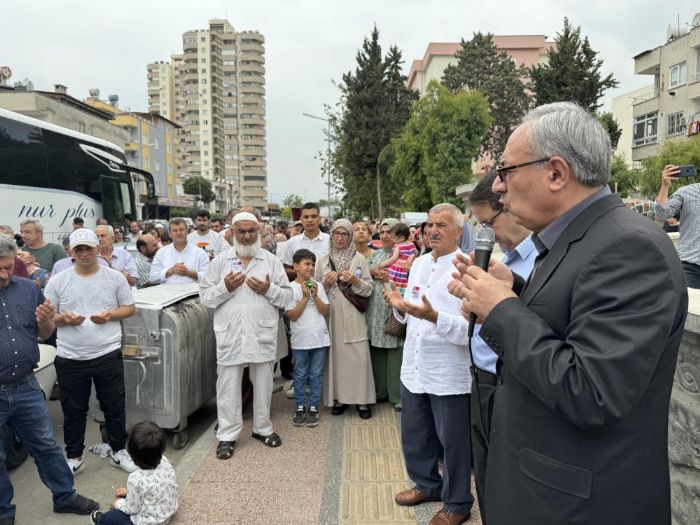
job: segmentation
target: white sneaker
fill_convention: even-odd
[[[123,449],[109,455],[109,463],[113,466],[121,469],[128,473],[134,472],[138,468],[133,461],[128,452],[124,449]]]
[[[69,468],[74,476],[81,472],[85,470],[86,466],[83,458],[82,457],[78,458],[69,458],[66,460]]]
[[[295,395],[294,391],[294,387],[293,386],[286,390],[285,394],[288,399],[293,399]]]

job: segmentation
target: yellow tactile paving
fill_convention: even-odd
[[[365,421],[353,414],[345,422],[343,440],[343,457],[341,471],[341,482],[339,498],[338,521],[339,525],[370,524],[375,525],[416,524],[416,519],[414,509],[395,505],[394,498],[395,493],[410,487],[402,454],[399,431],[395,413],[389,403],[374,406],[373,418]]]

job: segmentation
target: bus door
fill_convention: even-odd
[[[135,214],[131,206],[132,200],[128,182],[121,181],[119,178],[101,175],[100,180],[101,184],[102,196],[103,217],[106,218],[111,225],[122,225],[125,221],[125,214]]]

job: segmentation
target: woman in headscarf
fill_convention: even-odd
[[[337,415],[344,413],[349,404],[355,404],[361,418],[370,419],[372,410],[367,406],[376,403],[375,388],[370,357],[365,316],[345,296],[337,284],[351,283],[351,292],[363,297],[369,297],[372,292],[371,278],[366,258],[357,252],[353,240],[353,225],[348,219],[338,219],[333,223],[330,233],[330,246],[329,253],[321,257],[316,266],[316,280],[321,281],[325,287],[330,303],[329,329],[331,340],[331,347],[328,361],[324,376],[324,405],[333,407],[332,414]]]
[[[397,411],[401,411],[401,390],[400,375],[402,360],[403,339],[384,332],[386,321],[391,312],[390,308],[383,299],[384,284],[389,282],[388,270],[378,266],[391,257],[394,249],[394,240],[390,232],[393,227],[400,222],[396,219],[386,218],[379,226],[380,240],[383,247],[374,252],[369,259],[370,272],[373,278],[373,291],[366,314],[373,373],[376,389],[377,401],[388,400]]]

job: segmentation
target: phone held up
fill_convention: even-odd
[[[680,177],[692,177],[696,176],[696,166],[694,165],[689,164],[687,165],[680,165],[679,167],[680,171],[677,176]]]

